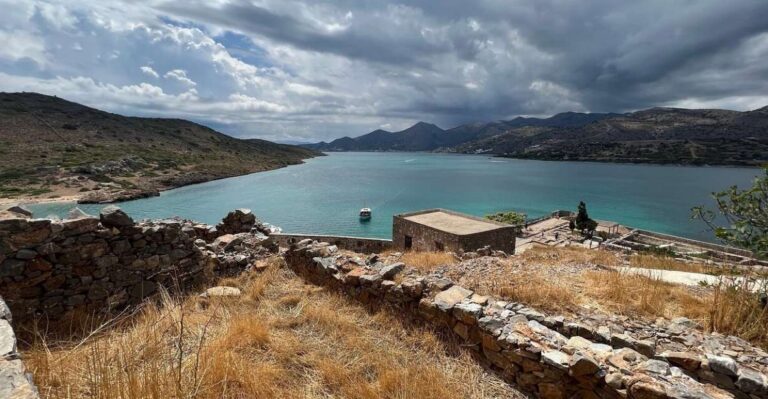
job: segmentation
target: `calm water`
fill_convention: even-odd
[[[345,235],[390,238],[393,214],[429,208],[442,207],[480,216],[492,212],[510,209],[526,212],[532,218],[556,209],[575,209],[580,200],[586,201],[591,218],[613,220],[627,225],[694,238],[712,240],[700,221],[690,221],[690,207],[701,204],[710,204],[709,193],[735,184],[746,187],[758,173],[759,169],[606,164],[599,163],[551,162],[490,158],[483,156],[417,153],[333,153],[328,156],[310,160],[305,164],[271,171],[184,187],[163,193],[158,197],[127,202],[118,205],[136,219],[180,216],[208,223],[216,223],[230,210],[242,207],[249,208],[263,220],[282,227],[285,232]],[[55,214],[62,216],[75,205],[69,203],[30,205],[37,216]],[[373,209],[373,219],[367,223],[359,222],[357,213],[365,204]],[[97,215],[100,205],[80,205],[87,212]]]

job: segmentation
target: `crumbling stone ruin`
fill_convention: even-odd
[[[718,337],[698,331],[690,332],[696,325],[684,319],[678,319],[665,328],[660,328],[655,336],[637,337],[629,328],[620,332],[605,326],[593,326],[558,315],[548,315],[520,303],[508,302],[476,294],[439,275],[422,275],[402,263],[384,264],[375,256],[367,259],[342,254],[332,245],[305,240],[292,246],[285,256],[289,267],[313,283],[335,288],[364,303],[386,303],[423,320],[449,329],[462,338],[476,352],[477,357],[512,383],[538,397],[547,398],[768,398],[768,354],[736,338],[744,346],[739,353],[714,346],[711,342],[727,342],[730,337]],[[684,341],[679,351],[668,351],[666,342]]]
[[[115,311],[138,303],[164,289],[174,293],[201,287],[218,276],[234,275],[259,265],[259,260],[275,254],[277,247],[268,240],[269,230],[259,222],[249,210],[239,209],[229,213],[217,227],[178,219],[136,222],[116,206],[108,206],[102,210],[98,218],[79,212],[71,212],[72,217],[64,220],[34,219],[23,208],[7,210],[0,220],[0,348],[2,352],[0,363],[0,398],[12,397],[11,393],[26,399],[29,382],[16,352],[16,341],[11,322],[22,323],[38,320],[54,322],[69,312],[81,310],[91,313]]]

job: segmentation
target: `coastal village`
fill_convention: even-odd
[[[716,268],[727,259],[745,267],[762,267],[762,263],[735,249],[652,233],[601,221],[589,240],[568,226],[577,215],[559,210],[519,228],[437,208],[393,217],[393,240],[277,233],[245,209],[230,212],[216,227],[179,219],[136,222],[116,206],[107,206],[97,218],[75,209],[65,220],[37,219],[23,207],[13,206],[0,213],[3,312],[0,327],[2,350],[0,392],[2,397],[33,398],[50,387],[34,385],[41,381],[29,359],[40,356],[18,346],[14,331],[26,342],[26,328],[43,314],[52,326],[81,309],[106,313],[135,308],[150,299],[169,291],[198,302],[195,312],[205,312],[210,301],[239,301],[244,289],[237,284],[215,285],[227,278],[285,273],[296,274],[308,284],[338,292],[361,305],[385,313],[391,310],[452,333],[483,367],[525,394],[543,398],[593,397],[598,398],[768,398],[768,355],[764,347],[735,336],[716,333],[702,320],[666,313],[665,304],[639,304],[636,318],[616,309],[632,309],[634,298],[612,299],[589,293],[607,289],[632,290],[649,283],[662,301],[670,301],[661,292],[680,292],[674,301],[700,301],[708,287],[698,282],[682,289],[651,272],[694,274],[677,270],[653,270],[637,275],[624,270],[641,270],[630,262],[647,248],[663,248],[679,266],[707,254],[706,264]],[[589,300],[583,303],[572,298],[576,292]],[[581,284],[597,279],[591,288]]]

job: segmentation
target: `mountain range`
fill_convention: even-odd
[[[345,137],[328,143],[322,142],[305,146],[319,151],[427,151],[484,154],[525,159],[653,163],[732,165],[761,165],[768,161],[768,107],[744,112],[714,109],[688,109],[659,107],[630,113],[590,113],[564,112],[545,119],[520,117],[507,121],[467,124],[445,130],[433,124],[420,122],[404,130],[396,132],[377,130],[355,138]]]
[[[304,159],[321,155],[313,150],[256,139],[238,139],[193,122],[177,119],[128,117],[102,111],[56,97],[33,93],[0,93],[0,198],[71,197],[86,202],[108,202],[156,194],[160,190],[221,178],[268,170],[299,163]]]

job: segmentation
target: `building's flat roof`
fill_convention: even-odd
[[[442,211],[433,211],[404,217],[404,219],[456,235],[466,235],[489,231],[499,229],[506,227],[497,224],[455,214],[449,213]]]

